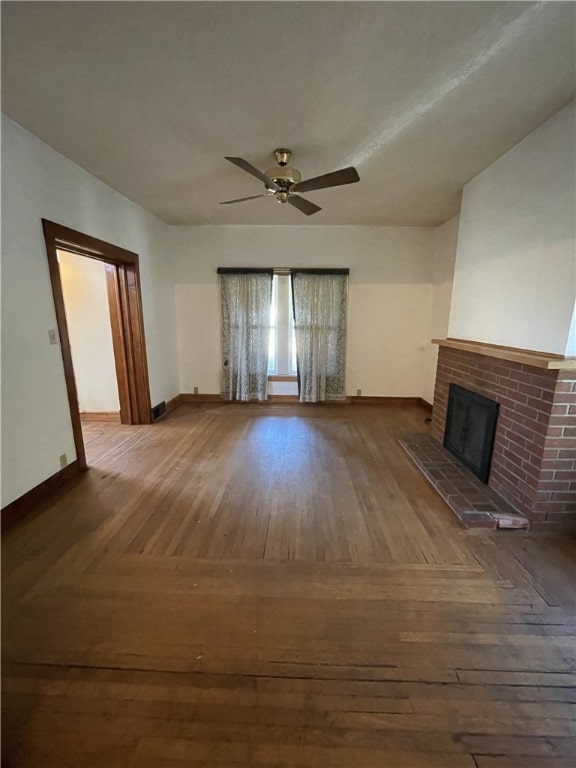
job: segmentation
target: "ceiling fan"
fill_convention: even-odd
[[[289,203],[306,215],[313,215],[322,209],[308,200],[300,196],[300,193],[309,191],[358,182],[359,176],[355,168],[350,167],[302,181],[300,172],[287,166],[292,153],[290,149],[281,148],[275,150],[274,155],[279,167],[270,168],[264,174],[244,159],[236,157],[226,157],[225,159],[264,182],[267,193],[221,202],[220,205],[226,205],[233,204],[263,197],[274,197],[280,203]]]

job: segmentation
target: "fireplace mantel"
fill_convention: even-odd
[[[444,339],[432,339],[432,343],[445,347],[527,365],[550,370],[576,370],[576,357],[566,357],[556,354],[528,350],[461,339],[448,338]]]

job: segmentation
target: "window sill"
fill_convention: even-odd
[[[273,382],[297,382],[297,375],[273,374],[268,374],[268,381]]]

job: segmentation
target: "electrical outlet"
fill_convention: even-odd
[[[199,393],[199,389],[198,387],[194,387],[193,390],[194,395],[198,395]]]
[[[51,345],[57,345],[58,343],[58,339],[56,330],[52,329],[51,328],[48,332],[49,340]]]
[[[60,455],[59,459],[60,463],[60,467],[63,468],[67,466],[68,462],[66,453],[65,453],[61,455]]]
[[[361,397],[362,395],[362,391],[361,389],[357,389],[356,397],[357,395],[357,397]]]

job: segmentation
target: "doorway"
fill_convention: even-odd
[[[120,410],[120,423],[125,424],[150,424],[152,420],[142,309],[138,256],[134,253],[47,220],[42,221],[63,361],[68,399],[78,464],[81,469],[87,469],[86,458],[75,377],[57,251],[67,251],[105,263],[106,282]]]

